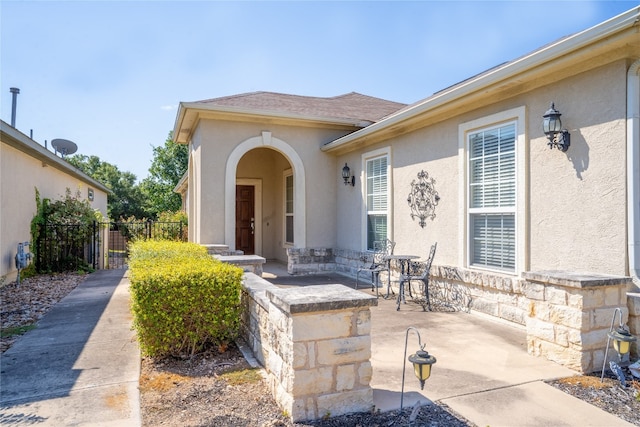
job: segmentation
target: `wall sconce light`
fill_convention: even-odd
[[[406,364],[407,356],[406,358],[407,349],[408,335],[410,330],[414,330],[418,336],[419,344],[419,349],[416,353],[411,355],[408,359],[413,365],[415,375],[419,379],[421,387],[423,391],[425,382],[430,377],[431,371],[431,365],[436,364],[436,358],[432,356],[424,349],[425,345],[421,343],[421,339],[418,330],[414,327],[408,327],[406,331],[405,342],[404,357],[401,393],[400,411],[402,411],[403,405],[404,387]]]
[[[344,184],[347,185],[355,186],[355,176],[352,176],[351,173],[350,169],[347,164],[346,162],[345,165],[342,169],[342,177],[344,181]]]
[[[551,150],[554,146],[563,152],[567,151],[570,145],[570,134],[567,129],[562,129],[562,123],[560,118],[561,114],[558,110],[556,110],[553,101],[550,108],[543,116],[543,131],[549,140],[548,144]]]
[[[607,341],[601,377],[601,383],[603,380],[610,342],[613,340],[614,349],[617,351],[619,360],[620,362],[625,355],[629,354],[631,343],[637,341],[636,337],[630,334],[627,326],[622,323],[622,312],[620,308],[616,308],[613,315]],[[617,313],[619,317],[619,325],[614,331],[614,324]]]

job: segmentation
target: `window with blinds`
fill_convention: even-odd
[[[516,124],[512,123],[468,134],[469,164],[469,191],[470,257],[471,265],[511,271],[515,270],[516,235],[515,222],[516,192],[516,158],[515,154]]]
[[[290,244],[294,244],[294,212],[293,208],[294,204],[294,198],[293,200],[294,191],[293,174],[285,175],[285,243]]]
[[[387,238],[388,198],[388,156],[383,156],[367,160],[366,165],[366,199],[367,221],[367,250],[374,250],[374,241],[381,241]]]

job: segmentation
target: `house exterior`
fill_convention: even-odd
[[[15,260],[18,243],[31,241],[30,223],[36,213],[35,188],[39,191],[41,198],[58,199],[64,196],[67,188],[74,192],[79,191],[82,196],[89,201],[92,207],[107,217],[107,195],[109,191],[105,186],[87,175],[5,122],[0,120],[0,279],[0,283],[9,282],[15,279],[17,275]]]
[[[290,274],[304,274],[328,269],[353,274],[376,240],[388,238],[396,242],[395,253],[427,256],[432,243],[438,245],[432,274],[435,281],[453,282],[470,288],[471,308],[527,327],[530,351],[560,360],[558,346],[574,344],[571,331],[549,330],[549,305],[543,311],[538,298],[548,302],[554,293],[571,310],[573,290],[580,289],[580,300],[594,296],[588,292],[602,288],[601,303],[579,303],[581,309],[591,304],[589,321],[576,320],[581,350],[576,366],[586,371],[602,363],[601,343],[588,343],[592,336],[605,337],[613,308],[639,289],[640,244],[640,8],[635,8],[596,26],[543,47],[407,106],[354,93],[332,98],[313,98],[260,92],[180,104],[174,130],[176,142],[190,145],[189,173],[180,187],[187,200],[191,242],[222,245],[287,263]],[[553,103],[571,137],[568,151],[550,147],[543,131],[543,117]],[[636,332],[640,329],[640,305],[631,302],[624,315]],[[410,198],[421,181],[427,190],[422,201]],[[342,178],[345,165],[356,182]],[[544,334],[551,335],[551,345],[537,340]],[[429,208],[420,222],[420,206]],[[602,287],[615,282],[616,290]]]

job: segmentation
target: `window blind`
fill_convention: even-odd
[[[503,126],[484,130],[469,135],[469,190],[470,238],[471,264],[514,271],[515,267],[515,234],[516,178],[516,163],[515,150],[516,130],[514,122]]]
[[[366,168],[366,184],[367,233],[367,250],[373,250],[373,242],[383,240],[387,238],[388,190],[388,183],[387,156],[381,156],[367,161]]]

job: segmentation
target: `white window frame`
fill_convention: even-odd
[[[477,119],[459,125],[459,216],[459,224],[464,225],[459,228],[459,263],[466,268],[499,272],[503,274],[518,275],[522,272],[527,270],[529,265],[527,246],[528,238],[526,222],[528,216],[526,207],[527,193],[527,165],[528,141],[526,137],[526,108],[522,106]],[[471,265],[471,250],[472,240],[470,219],[471,215],[470,203],[469,150],[468,141],[469,135],[487,129],[499,127],[511,123],[515,123],[515,174],[516,178],[515,199],[515,206],[509,210],[514,211],[515,231],[515,270],[506,270],[488,266]],[[498,212],[493,209],[485,209],[482,213]],[[500,213],[504,212],[509,209],[501,209]]]
[[[387,239],[393,240],[393,231],[392,227],[393,221],[392,215],[393,209],[393,194],[392,164],[391,147],[387,146],[370,152],[364,153],[361,159],[362,160],[361,169],[363,174],[362,179],[361,193],[363,210],[362,212],[361,245],[363,251],[371,251],[368,247],[368,218],[369,212],[367,204],[368,179],[367,174],[367,166],[368,162],[385,156],[387,160],[387,208],[386,212],[377,212],[386,214],[387,224]]]
[[[293,173],[292,169],[288,169],[283,172],[283,235],[282,239],[284,247],[293,247],[295,243],[295,182]],[[287,205],[287,178],[291,178],[293,184],[292,203],[292,212],[288,212]],[[292,217],[294,226],[293,235],[293,241],[287,241],[287,217]]]

